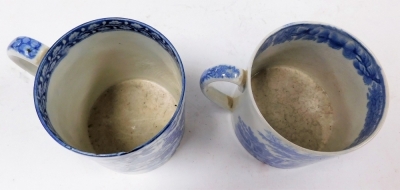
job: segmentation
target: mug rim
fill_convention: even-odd
[[[296,22],[292,22],[279,27],[268,34],[260,41],[256,48],[251,57],[250,63],[247,69],[246,89],[247,87],[251,96],[250,100],[252,105],[255,109],[259,117],[261,117],[263,124],[270,127],[273,134],[284,142],[288,144],[298,150],[320,156],[333,156],[340,155],[351,152],[360,148],[366,144],[374,138],[381,129],[386,119],[387,114],[389,106],[389,96],[388,94],[389,90],[388,85],[385,74],[383,70],[382,66],[370,49],[360,40],[350,33],[340,28],[333,25],[321,22],[301,21]],[[373,57],[377,65],[381,68],[380,72],[382,76],[384,83],[383,81],[385,95],[384,100],[385,100],[383,112],[379,122],[376,128],[366,139],[352,147],[337,151],[326,152],[324,151],[318,151],[305,148],[294,143],[285,138],[274,129],[262,115],[255,101],[252,89],[251,82],[252,67],[253,67],[255,57],[258,55],[260,49],[263,44],[267,39],[281,30],[289,27],[299,25],[303,25],[301,24],[316,25],[331,27],[335,29],[344,33],[350,37],[357,43],[365,49],[365,51]]]
[[[183,110],[184,103],[186,83],[186,79],[183,65],[180,57],[177,51],[171,42],[160,32],[154,28],[145,23],[132,19],[120,17],[105,17],[85,22],[71,29],[63,35],[59,37],[57,41],[53,43],[41,60],[36,73],[34,83],[34,88],[33,93],[35,109],[40,121],[42,125],[51,137],[62,146],[67,149],[79,154],[87,156],[96,157],[114,157],[126,155],[139,150],[145,147],[154,141],[169,128],[171,127],[173,120],[177,118],[177,115],[182,108]],[[40,110],[39,102],[36,97],[38,90],[38,83],[40,78],[40,74],[44,67],[44,63],[46,59],[55,48],[59,44],[74,32],[90,25],[102,21],[119,21],[124,22],[128,21],[132,23],[137,23],[141,25],[146,27],[163,39],[167,43],[176,59],[174,59],[178,66],[181,76],[181,89],[180,98],[174,113],[168,122],[158,133],[149,140],[127,152],[119,152],[103,154],[99,154],[83,151],[73,147],[64,142],[46,123]],[[49,82],[51,79],[51,75],[54,71],[58,65],[57,64],[51,73],[49,78]],[[112,29],[109,32],[121,31],[122,30]],[[156,40],[148,36],[146,36],[153,40]],[[46,96],[47,94],[47,88],[46,90]],[[47,104],[47,98],[45,103]],[[136,32],[142,35],[144,35],[140,33]],[[82,41],[86,39],[82,39]],[[75,43],[78,44],[79,42]]]

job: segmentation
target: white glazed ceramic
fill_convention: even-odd
[[[166,162],[172,155],[178,146],[183,134],[185,78],[183,66],[178,54],[168,39],[155,29],[143,23],[134,20],[122,18],[104,18],[85,23],[68,32],[49,48],[43,44],[31,38],[25,37],[17,37],[8,48],[8,54],[11,59],[30,73],[36,75],[34,86],[34,97],[35,105],[39,118],[47,132],[61,145],[72,151],[94,159],[109,168],[117,171],[138,173],[154,169]],[[176,110],[165,126],[151,139],[128,152],[118,152],[107,154],[96,154],[90,142],[88,135],[87,125],[91,107],[99,96],[110,86],[129,79],[137,79],[151,81],[166,89],[176,101]]]
[[[201,90],[207,97],[218,105],[232,111],[232,119],[237,137],[247,151],[259,160],[272,166],[280,168],[292,168],[302,166],[335,156],[351,152],[361,147],[373,138],[381,127],[388,108],[388,87],[382,70],[377,61],[366,47],[351,35],[337,28],[322,24],[300,23],[294,23],[277,30],[263,40],[254,55],[249,67],[245,70],[227,65],[220,65],[206,70],[201,77],[200,82]],[[322,150],[313,150],[302,147],[288,140],[278,133],[263,116],[258,105],[268,108],[263,101],[256,103],[253,92],[260,89],[252,89],[252,76],[267,68],[282,68],[284,67],[301,72],[314,80],[318,85],[322,86],[329,98],[333,113],[331,134]],[[234,96],[226,95],[214,87],[212,82],[225,81],[238,85],[238,93]],[[289,89],[277,95],[288,96],[297,94]],[[292,99],[291,102],[283,102],[287,105],[299,104],[300,99]],[[283,85],[286,79],[282,76],[282,80],[276,79],[280,83],[272,85]],[[308,86],[295,87],[300,90]],[[304,105],[313,103],[304,101]],[[293,133],[294,137],[301,133]],[[278,105],[276,112],[281,109]]]

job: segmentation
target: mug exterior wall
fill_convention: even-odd
[[[137,149],[130,153],[118,156],[108,157],[93,157],[93,159],[101,164],[106,167],[113,170],[126,173],[144,173],[150,171],[159,167],[169,160],[172,156],[179,145],[183,135],[184,131],[184,104],[178,108],[178,114],[173,118],[171,123],[167,126],[160,136],[153,141],[144,146],[140,149]]]
[[[292,143],[285,139],[272,128],[258,112],[257,107],[251,100],[253,98],[250,92],[250,88],[246,87],[242,95],[237,98],[232,116],[232,121],[234,125],[234,130],[237,137],[240,142],[247,151],[257,159],[262,162],[277,168],[291,168],[300,167],[306,165],[331,157],[328,155],[321,155],[309,153],[308,151],[303,151],[302,148]]]

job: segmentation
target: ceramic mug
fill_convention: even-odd
[[[210,68],[203,73],[200,79],[200,87],[205,96],[218,105],[232,111],[232,118],[235,133],[240,142],[249,153],[262,162],[278,168],[293,168],[302,166],[335,156],[346,154],[359,148],[364,145],[376,135],[382,126],[388,107],[388,86],[383,72],[377,61],[368,49],[353,36],[344,31],[325,24],[301,23],[295,23],[284,26],[265,38],[258,47],[249,66],[246,70],[228,65],[221,65]],[[229,82],[238,85],[236,92],[231,96],[224,93],[211,83],[222,81]]]
[[[166,37],[150,26],[141,22],[124,18],[102,18],[79,25],[62,36],[49,48],[40,42],[28,37],[18,37],[8,46],[8,55],[12,60],[30,73],[36,76],[34,82],[34,103],[39,118],[44,128],[53,139],[62,146],[71,151],[93,159],[112,170],[135,173],[145,172],[156,168],[163,164],[173,155],[181,140],[184,130],[185,73],[181,60],[176,50]],[[108,88],[113,85],[130,79],[144,82],[133,87],[141,89],[133,92],[142,93],[143,97],[135,96],[131,97],[127,96],[114,101],[123,101],[127,100],[136,105],[148,103],[149,109],[131,110],[126,109],[112,110],[116,113],[123,112],[129,116],[127,121],[129,125],[131,120],[147,120],[142,125],[153,125],[158,119],[163,118],[166,122],[161,126],[152,126],[160,128],[151,137],[130,150],[114,152],[99,153],[95,151],[88,133],[88,118],[95,100]],[[144,98],[152,96],[156,101],[159,96],[164,96],[166,92],[170,92],[171,100],[175,101],[170,115],[166,117],[154,114],[164,102],[157,104],[152,100]],[[161,94],[152,94],[155,85],[164,90]],[[105,137],[112,135],[110,131],[106,131]],[[155,117],[145,119],[148,115]],[[133,129],[138,126],[127,126]],[[107,109],[116,109],[112,106]],[[107,142],[103,142],[105,147]]]

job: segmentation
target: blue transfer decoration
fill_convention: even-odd
[[[359,144],[369,137],[375,130],[378,124],[382,117],[385,103],[385,96],[384,85],[379,85],[376,83],[372,83],[372,84],[369,89],[367,96],[368,101],[367,106],[368,109],[367,114],[365,121],[364,127],[357,138],[355,140],[349,147],[350,148],[355,146]],[[382,112],[378,112],[378,111],[382,109]]]
[[[168,160],[174,153],[176,149],[179,145],[183,135],[184,131],[184,116],[183,118],[184,109],[180,109],[178,114],[171,124],[171,127],[169,127],[155,140],[146,146],[139,150],[131,153],[122,155],[117,157],[112,157],[102,158],[101,163],[113,169],[116,169],[123,172],[138,172],[149,171],[154,169],[160,166]],[[121,160],[124,160],[123,164],[119,164]]]
[[[203,73],[200,79],[200,84],[202,84],[207,80],[213,79],[230,78],[237,78],[240,74],[240,70],[233,66],[225,65],[219,65],[214,67],[213,67],[203,72]]]
[[[145,172],[156,168],[168,160],[172,155],[179,144],[183,134],[184,124],[184,109],[185,77],[182,63],[180,57],[171,43],[159,32],[153,28],[141,22],[129,19],[121,18],[104,18],[85,23],[71,30],[57,41],[48,51],[42,60],[35,78],[34,89],[34,98],[36,110],[40,120],[47,132],[60,144],[66,148],[80,154],[97,158],[99,162],[104,163],[106,167],[123,172]],[[69,146],[61,138],[54,129],[50,121],[47,111],[46,106],[48,85],[53,71],[74,45],[87,38],[100,32],[110,32],[113,31],[126,31],[138,33],[147,37],[157,42],[163,49],[169,53],[174,60],[181,73],[182,79],[182,91],[177,109],[171,119],[166,125],[157,135],[147,142],[129,152],[124,152],[108,154],[96,154],[82,151]]]
[[[362,44],[345,32],[336,28],[330,26],[315,24],[296,24],[294,25],[290,25],[280,30],[265,40],[257,52],[256,57],[263,52],[269,47],[288,42],[298,40],[302,40],[313,41],[319,43],[324,43],[333,49],[340,51],[342,51],[342,55],[347,59],[352,61],[356,72],[362,77],[365,85],[370,89],[366,96],[368,101],[366,106],[368,110],[365,120],[364,127],[357,138],[348,148],[355,146],[362,142],[374,132],[382,118],[385,106],[385,88],[381,69],[374,58]]]
[[[239,115],[238,120],[235,126],[235,131],[236,135],[241,143],[247,151],[251,154],[257,159],[262,162],[278,168],[289,168],[298,167],[312,163],[328,157],[325,156],[319,156],[302,153],[297,151],[292,147],[288,146],[268,130],[261,131],[257,131],[253,132],[251,128],[247,125],[246,125]]]
[[[41,43],[35,40],[28,37],[19,37],[11,43],[8,48],[9,49],[13,49],[23,55],[27,58],[30,59],[34,59],[37,54],[39,50],[42,45]]]

